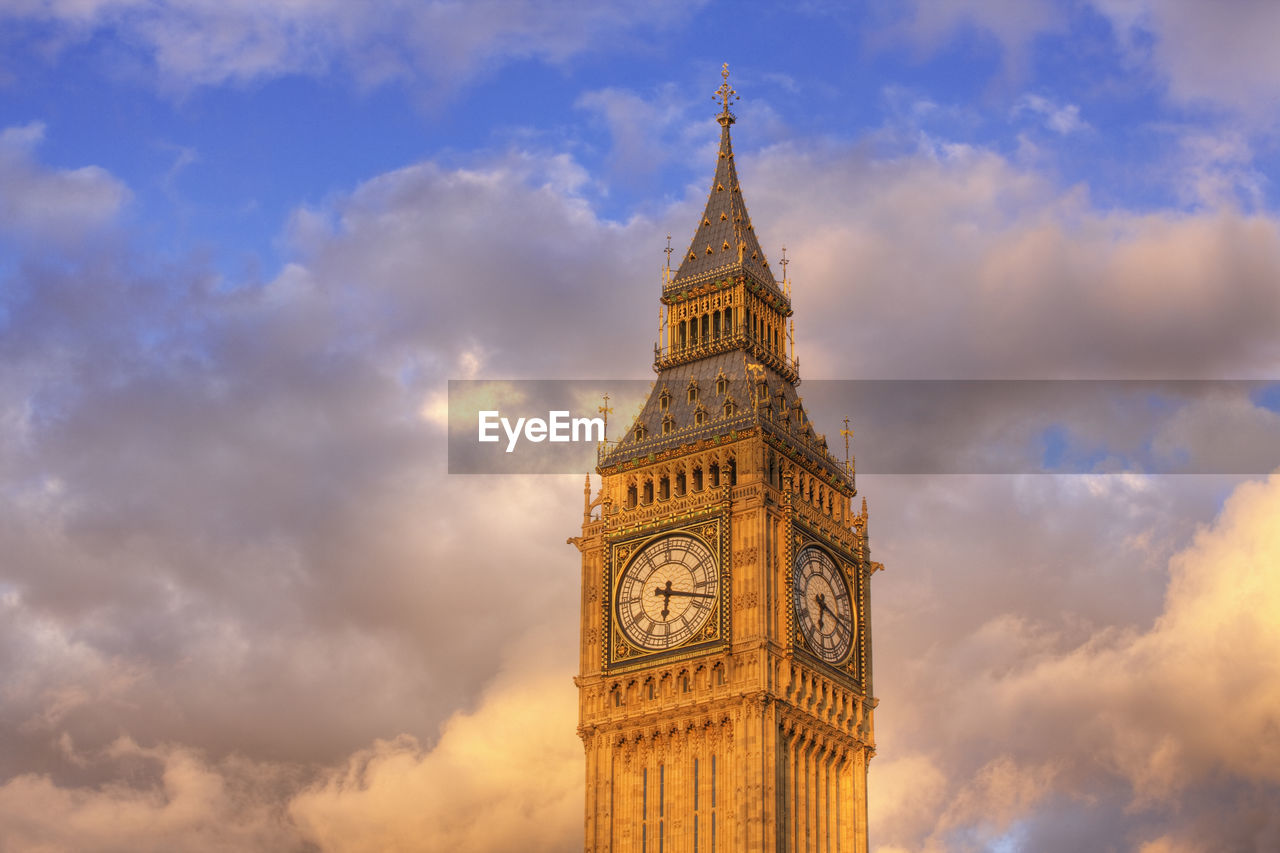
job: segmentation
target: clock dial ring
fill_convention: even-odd
[[[672,533],[649,542],[634,555],[620,575],[614,602],[617,624],[624,638],[638,648],[648,651],[665,651],[685,644],[701,632],[716,609],[720,595],[720,581],[718,565],[714,552],[704,541],[687,533]]]
[[[846,660],[852,650],[857,622],[848,583],[837,564],[827,552],[810,544],[800,550],[793,561],[793,608],[797,627],[812,653],[827,663],[839,664]]]

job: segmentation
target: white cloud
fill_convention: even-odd
[[[1015,114],[1022,112],[1030,112],[1041,117],[1046,127],[1061,135],[1066,135],[1090,129],[1089,124],[1080,118],[1080,108],[1074,104],[1059,104],[1041,95],[1027,94],[1018,101],[1014,109]]]
[[[134,0],[57,0],[51,3],[20,2],[0,12],[0,17],[58,25],[53,34],[36,34],[56,46],[108,32],[118,35],[124,43],[135,45],[155,66],[162,87],[174,89],[248,81],[294,73],[321,74],[340,67],[368,86],[396,78],[415,79],[447,91],[515,59],[534,58],[554,63],[610,43],[625,32],[660,30],[689,13],[688,3],[626,3],[595,6],[520,3],[501,0],[461,3],[397,0],[370,6],[327,0],[293,0],[287,3],[262,3],[251,0],[200,0],[193,2]]]
[[[26,125],[7,128],[0,132],[0,184],[5,188],[0,197],[0,229],[58,245],[74,242],[90,232],[112,222],[132,194],[122,182],[100,167],[87,166],[71,169],[53,169],[36,162],[34,155],[45,134],[45,124],[33,122]]]

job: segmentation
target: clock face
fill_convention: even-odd
[[[686,642],[702,629],[714,610],[720,593],[719,573],[713,553],[703,542],[688,535],[673,534],[654,541],[643,548],[625,569],[618,586],[616,608],[618,623],[624,636],[633,644],[644,649],[656,651],[674,648]]]
[[[837,664],[846,659],[852,647],[855,625],[849,587],[838,567],[827,553],[816,547],[809,546],[802,549],[795,558],[793,600],[798,627],[813,653],[828,663]]]

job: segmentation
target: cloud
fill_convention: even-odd
[[[920,694],[882,703],[881,713],[901,745],[904,723],[917,750],[934,744],[938,753],[889,754],[887,783],[873,801],[885,820],[880,837],[890,848],[963,850],[983,849],[1011,831],[1019,835],[1019,849],[1057,850],[1065,835],[1052,816],[1060,809],[1080,809],[1099,796],[1116,799],[1091,805],[1089,822],[1076,830],[1075,848],[1093,847],[1120,832],[1155,849],[1263,849],[1280,834],[1280,825],[1258,814],[1280,803],[1279,744],[1274,735],[1280,707],[1280,632],[1271,616],[1280,606],[1280,578],[1272,569],[1280,557],[1280,475],[1238,485],[1211,526],[1203,528],[1168,561],[1168,582],[1161,611],[1147,627],[1098,627],[1076,645],[1066,644],[1048,616],[1020,606],[1018,618],[991,614],[979,627],[963,629],[919,671],[948,674],[927,700]],[[920,790],[891,784],[899,776],[924,779]],[[1080,602],[1054,599],[1066,611]],[[903,720],[909,702],[918,718]]]
[[[85,166],[73,169],[52,169],[40,163],[33,157],[44,137],[44,123],[34,122],[26,125],[7,128],[0,132],[0,184],[6,189],[0,196],[0,234],[6,231],[19,238],[33,238],[45,243],[63,245],[82,239],[88,234],[114,221],[132,195],[124,183],[97,166]]]
[[[478,3],[418,2],[399,0],[370,9],[332,0],[302,0],[285,4],[264,4],[248,0],[184,3],[137,0],[59,0],[53,3],[23,2],[8,7],[0,16],[22,24],[36,24],[32,37],[59,50],[104,32],[135,48],[154,67],[160,87],[182,91],[191,87],[245,82],[291,74],[324,74],[339,68],[367,86],[405,78],[448,91],[513,60],[530,59],[558,63],[603,44],[614,44],[621,34],[664,28],[689,13],[689,4],[623,3],[597,7],[558,4],[534,5],[496,0]]]
[[[1027,94],[1018,101],[1014,108],[1014,113],[1028,112],[1041,116],[1047,128],[1061,135],[1065,135],[1089,129],[1089,124],[1081,119],[1079,105],[1071,104],[1061,105],[1041,95]]]
[[[1026,3],[1015,0],[997,0],[991,3],[980,0],[941,0],[941,2],[913,2],[905,4],[873,4],[873,8],[884,21],[881,25],[890,37],[905,37],[923,53],[936,51],[958,31],[967,28],[977,28],[993,36],[1004,52],[1006,60],[1017,67],[1026,62],[1027,47],[1032,39],[1044,32],[1059,30],[1066,24],[1061,6],[1051,0],[1032,0]]]
[[[1255,118],[1273,117],[1280,88],[1280,61],[1273,48],[1280,31],[1280,11],[1273,3],[1245,0],[1209,5],[1188,0],[1097,0],[1092,4],[1110,20],[1118,38],[1134,62],[1149,64],[1166,83],[1171,97],[1184,102],[1211,102]]]
[[[77,751],[67,737],[61,742],[78,767],[109,774],[102,784],[61,784],[46,773],[21,774],[0,784],[0,845],[15,852],[100,850],[175,851],[269,850],[382,851],[433,849],[488,851],[560,850],[576,841],[581,817],[581,746],[572,728],[576,699],[559,636],[526,636],[505,670],[488,686],[472,710],[456,712],[444,723],[429,749],[409,735],[378,741],[352,754],[343,765],[319,772],[288,763],[254,761],[237,754],[215,761],[194,747],[170,744],[144,748],[125,735],[97,751]]]
[[[1280,353],[1272,330],[1280,320],[1280,223],[1267,213],[1246,214],[1227,204],[1191,213],[1103,211],[1090,206],[1087,186],[1059,190],[1037,172],[1019,167],[990,150],[933,140],[914,153],[878,160],[859,150],[778,146],[740,165],[755,225],[766,240],[785,241],[791,254],[800,358],[840,378],[1213,378],[1266,377],[1280,366]],[[860,333],[849,338],[838,330],[856,320]]]
[[[279,789],[294,782],[281,769],[233,758],[213,765],[195,750],[174,746],[144,748],[124,736],[85,761],[114,765],[122,777],[95,787],[60,786],[48,775],[28,774],[9,779],[0,786],[0,841],[8,851],[55,853],[90,850],[172,851],[299,850],[279,803]],[[148,780],[137,786],[125,778]]]
[[[580,194],[583,170],[567,155],[515,151],[452,168],[428,161],[383,174],[291,220],[288,264],[269,281],[222,282],[195,259],[162,267],[122,246],[62,252],[59,265],[20,264],[4,291],[0,538],[3,572],[0,803],[28,818],[9,846],[92,847],[98,837],[132,850],[146,819],[192,833],[194,849],[287,849],[304,832],[316,845],[355,846],[366,815],[400,815],[385,843],[415,830],[429,795],[465,811],[499,788],[512,791],[498,817],[450,837],[459,848],[504,849],[512,835],[549,847],[571,843],[581,757],[572,738],[571,661],[579,600],[576,556],[562,543],[576,521],[581,478],[445,477],[441,422],[422,416],[450,377],[594,377],[645,372],[651,331],[628,318],[653,316],[663,235],[693,223],[703,190],[669,208],[663,220],[604,221]],[[1238,669],[1227,658],[1270,648],[1271,637],[1197,567],[1204,560],[1263,602],[1269,588],[1231,555],[1272,508],[1248,488],[1175,571],[1166,604],[1164,565],[1192,519],[1210,516],[1224,481],[1174,488],[1141,478],[863,479],[873,502],[873,543],[892,572],[876,579],[884,761],[907,757],[890,792],[925,777],[929,809],[880,800],[886,845],[1005,833],[1070,805],[1091,779],[1120,787],[1138,809],[1125,831],[1183,838],[1175,806],[1233,799],[1233,784],[1258,785],[1269,805],[1271,771],[1228,740],[1261,732],[1271,695],[1233,678],[1267,676],[1257,659]],[[911,154],[872,160],[861,148],[779,146],[739,163],[757,230],[792,248],[802,357],[834,373],[983,376],[1010,368],[1036,375],[1267,370],[1274,362],[1276,223],[1223,208],[1187,216],[1109,213],[990,152],[943,141]],[[1237,701],[1221,733],[1188,731],[1205,720],[1183,669],[1208,661],[1219,668],[1195,684],[1214,702]],[[552,762],[554,784],[520,787],[538,758]],[[560,633],[521,656],[512,652],[540,625]],[[542,830],[523,821],[529,804],[551,816]],[[1183,788],[1169,781],[1174,762],[1196,774]],[[518,723],[528,743],[494,741]],[[1064,731],[1080,761],[1060,763]],[[412,810],[395,809],[407,790],[422,795]],[[1206,808],[1187,817],[1218,826]],[[1080,709],[1098,696],[1107,714]]]
[[[326,851],[340,853],[419,850],[427,839],[433,848],[463,851],[548,851],[565,849],[578,841],[582,806],[582,747],[567,721],[575,719],[576,693],[561,667],[546,668],[539,659],[522,658],[488,687],[474,711],[457,713],[444,724],[438,741],[428,750],[411,738],[382,741],[353,755],[346,765],[294,797],[289,808],[304,836]]]

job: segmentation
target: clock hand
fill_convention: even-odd
[[[669,579],[665,584],[665,588],[654,588],[654,594],[664,596],[664,605],[660,615],[665,620],[669,614],[669,608],[670,598],[673,593],[672,587],[672,583]]]
[[[838,622],[838,618],[834,612],[828,607],[825,601],[825,595],[822,593],[818,593],[815,600],[819,607],[820,613],[818,624],[818,630],[822,631],[823,615],[829,613],[832,617],[834,622]]]
[[[671,589],[669,594],[673,596],[710,598],[715,598],[715,595],[711,594],[692,592]],[[656,588],[655,593],[659,592]]]

